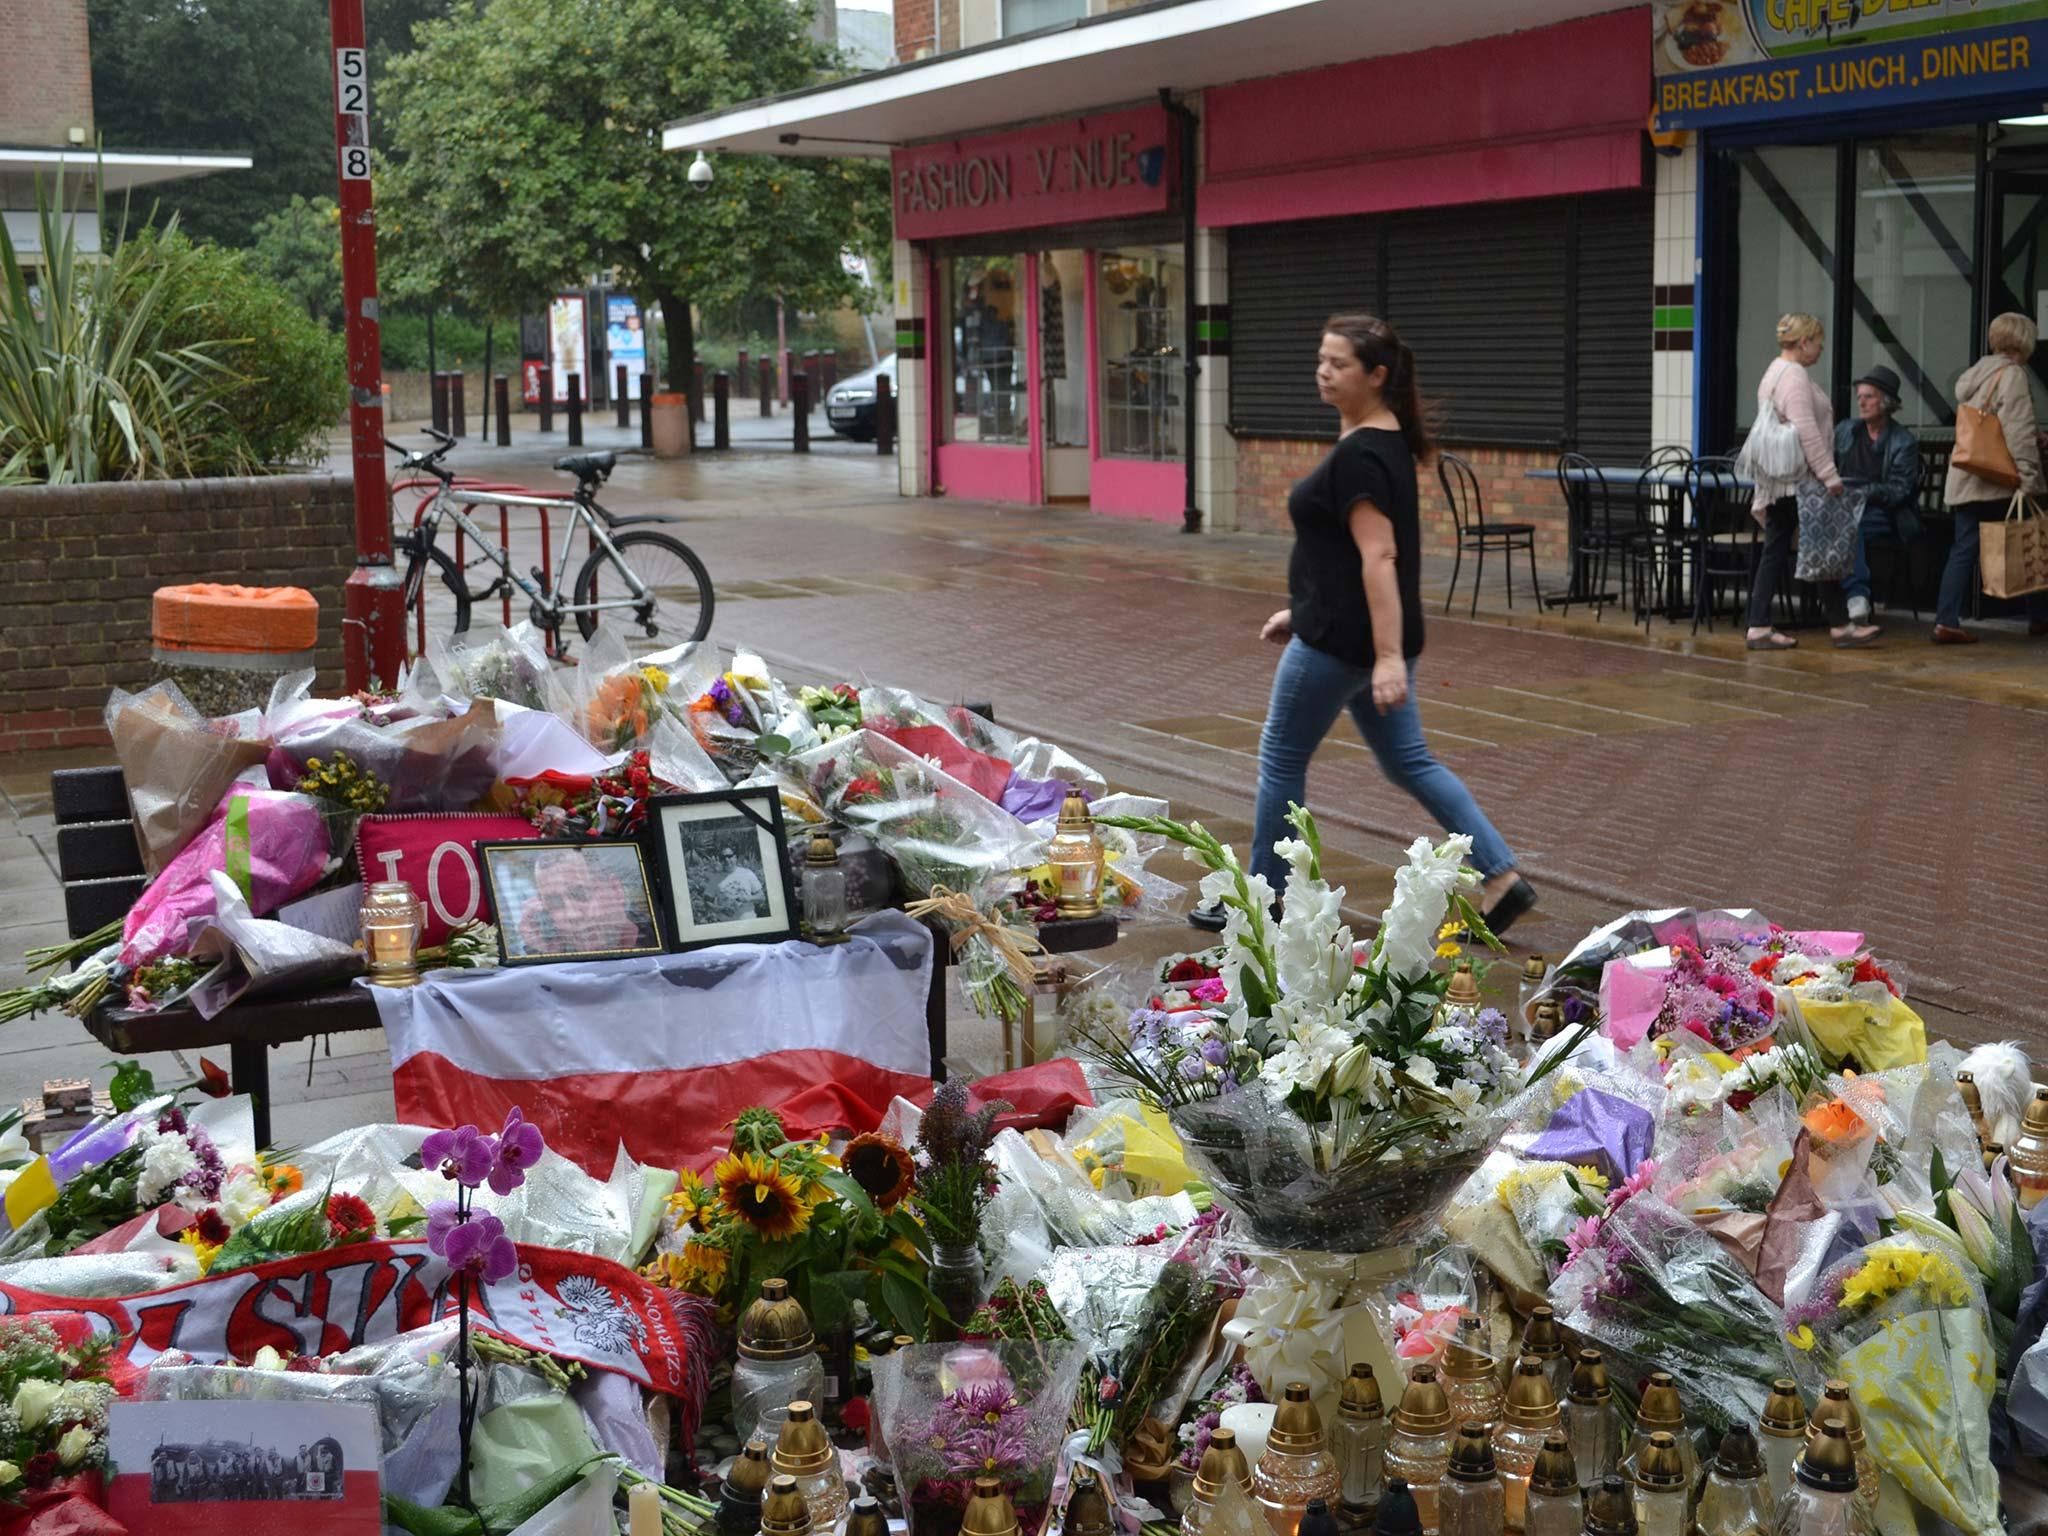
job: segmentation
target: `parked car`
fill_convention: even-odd
[[[876,382],[877,378],[887,378],[895,391],[897,357],[891,353],[874,368],[840,381],[828,392],[825,403],[828,422],[835,434],[857,441],[872,441],[876,434],[875,412]]]

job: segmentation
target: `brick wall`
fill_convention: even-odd
[[[896,58],[907,62],[932,51],[934,36],[934,10],[937,0],[894,0],[894,33]]]
[[[0,489],[0,526],[8,530],[7,560],[0,567],[0,752],[104,743],[102,716],[112,686],[135,690],[151,682],[151,597],[158,586],[210,581],[307,588],[321,604],[318,660],[325,682],[339,682],[342,586],[354,565],[352,483],[323,474],[250,479],[138,482]]]
[[[1460,446],[1450,450],[1474,465],[1488,520],[1529,522],[1535,524],[1537,559],[1546,568],[1563,566],[1568,555],[1565,507],[1554,479],[1529,480],[1528,469],[1553,470],[1558,455],[1551,451]],[[1237,491],[1239,526],[1248,531],[1289,532],[1286,505],[1289,490],[1329,451],[1328,443],[1302,440],[1244,437],[1237,440]],[[1429,468],[1420,476],[1420,505],[1425,554],[1452,554],[1455,548],[1453,523],[1435,471]]]
[[[59,147],[67,143],[69,129],[81,128],[90,142],[93,124],[86,0],[0,0],[0,99],[0,144]]]

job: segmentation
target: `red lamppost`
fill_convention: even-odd
[[[404,617],[400,576],[394,565],[384,450],[375,235],[368,122],[368,75],[363,0],[330,0],[335,93],[337,162],[357,560],[344,591],[343,639],[346,685],[351,690],[395,687],[404,655]]]

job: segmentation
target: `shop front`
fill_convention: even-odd
[[[1787,311],[1816,314],[1828,328],[1828,350],[1815,372],[1842,415],[1851,403],[1851,380],[1879,365],[1900,376],[1901,422],[1937,449],[1953,438],[1956,377],[1983,352],[1990,317],[2017,310],[2048,329],[2048,23],[2024,0],[1947,0],[1906,10],[1768,0],[1752,6],[1693,3],[1679,32],[1661,11],[1654,41],[1659,127],[1695,131],[1687,152],[1697,163],[1697,284],[1659,298],[1686,303],[1695,348],[1699,451],[1725,452],[1741,439],[1754,417],[1756,382],[1775,353],[1774,322]],[[2033,357],[2033,383],[2048,384],[2048,350]]]
[[[1156,104],[894,151],[893,166],[895,233],[922,276],[923,311],[899,328],[899,367],[919,367],[927,387],[911,393],[902,431],[927,445],[931,493],[1016,503],[1083,502],[1098,513],[1179,521],[1188,502],[1188,267],[1179,202],[1179,128],[1173,112]]]

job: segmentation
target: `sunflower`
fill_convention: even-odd
[[[808,1229],[812,1207],[804,1200],[801,1180],[785,1173],[777,1159],[752,1152],[725,1157],[716,1167],[714,1175],[720,1205],[728,1212],[751,1226],[759,1237],[771,1241],[795,1237]]]
[[[914,1181],[915,1167],[909,1152],[892,1138],[875,1133],[865,1133],[854,1138],[847,1146],[841,1158],[842,1168],[884,1212],[891,1210],[909,1193]]]
[[[690,1169],[684,1169],[679,1172],[677,1189],[667,1199],[667,1206],[674,1215],[678,1226],[695,1226],[708,1229],[710,1216],[716,1207],[715,1196],[698,1173]]]

